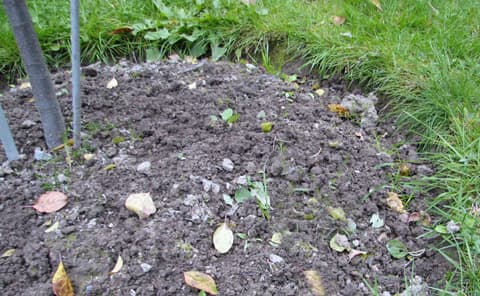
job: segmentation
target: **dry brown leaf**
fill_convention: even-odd
[[[132,32],[134,30],[130,27],[120,27],[116,29],[115,29],[110,33],[114,35],[119,34],[124,34]]]
[[[377,7],[377,9],[380,9],[378,10],[383,11],[381,5],[380,0],[370,0],[371,3]]]
[[[344,16],[333,16],[332,20],[334,24],[339,25],[341,25],[345,23],[346,19],[346,17]]]
[[[387,192],[388,196],[386,200],[388,206],[395,211],[401,214],[406,213],[406,211],[404,208],[403,202],[400,199],[397,193],[393,192]]]
[[[213,295],[217,295],[218,291],[215,282],[212,277],[204,273],[196,271],[187,271],[189,272],[184,272],[184,278],[187,285],[194,288],[204,291],[209,294]]]
[[[339,104],[329,104],[328,106],[330,111],[336,113],[339,117],[346,118],[350,117],[350,113],[348,109],[345,107]]]
[[[120,271],[123,266],[123,260],[121,256],[119,255],[116,263],[114,267],[109,273],[110,275],[113,274],[114,274]]]
[[[52,287],[53,291],[56,296],[73,296],[74,292],[72,284],[68,275],[66,272],[64,265],[62,261],[60,261],[57,270],[54,275],[52,281]]]
[[[43,194],[37,199],[35,203],[32,207],[39,212],[48,213],[56,212],[64,207],[68,202],[68,198],[64,193],[55,191],[50,191],[52,192],[47,192]]]
[[[315,270],[308,270],[303,272],[307,282],[310,288],[310,290],[314,296],[324,296],[325,294],[325,289],[323,285],[321,275]]]

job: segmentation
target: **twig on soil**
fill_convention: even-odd
[[[185,74],[185,73],[197,70],[203,67],[205,64],[207,60],[205,59],[204,59],[199,62],[199,63],[189,67],[176,73],[177,75],[181,74]]]

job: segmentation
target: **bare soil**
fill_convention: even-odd
[[[416,277],[430,287],[440,285],[448,266],[441,256],[429,249],[436,241],[419,237],[425,232],[419,222],[402,222],[401,216],[386,205],[387,192],[394,191],[405,197],[409,192],[397,186],[399,162],[409,162],[412,178],[432,171],[419,161],[414,146],[410,145],[387,123],[368,131],[362,129],[358,119],[342,118],[328,109],[328,104],[338,103],[348,94],[345,86],[337,82],[302,81],[296,85],[267,74],[257,67],[225,63],[204,62],[198,66],[180,60],[141,65],[124,62],[114,66],[94,65],[84,68],[82,84],[83,140],[81,149],[52,152],[53,158],[47,161],[34,160],[34,148],[39,147],[45,150],[40,121],[29,89],[11,88],[0,97],[23,159],[8,163],[0,145],[0,252],[16,248],[15,254],[0,259],[0,289],[3,295],[52,295],[51,279],[61,256],[78,295],[199,295],[197,291],[184,284],[183,271],[196,270],[209,274],[215,279],[220,295],[312,295],[303,272],[314,269],[321,274],[326,295],[371,295],[370,285],[385,296],[404,292],[410,280]],[[247,177],[262,182],[265,175],[272,207],[270,220],[265,219],[254,199],[246,201],[234,211],[224,201],[223,194],[233,195]],[[62,191],[70,197],[68,205],[56,213],[40,214],[30,207],[39,195],[50,190]],[[131,193],[150,192],[158,212],[142,220],[124,207],[125,200]],[[235,234],[234,247],[226,254],[220,254],[213,248],[212,235],[218,224],[229,221]],[[69,73],[61,72],[53,76],[67,122],[71,122]],[[335,233],[346,234],[353,247],[369,254],[349,259],[348,252],[336,252],[328,246]],[[387,252],[386,243],[393,239],[402,240],[411,251],[426,249],[420,256],[395,259]],[[356,232],[348,232],[348,222],[336,220],[328,213],[328,207],[341,207],[356,226]],[[229,107],[241,116],[232,124],[225,123],[219,115]],[[423,195],[409,204],[409,212],[424,210]],[[386,222],[383,227],[373,228],[369,220],[375,212]],[[123,258],[124,266],[117,274],[109,275],[119,256]],[[273,123],[272,132],[264,133],[260,126],[265,120]],[[284,234],[280,245],[270,242],[275,232]],[[314,86],[317,82],[327,92],[322,97],[314,93]],[[47,226],[59,221],[59,229],[46,233]],[[105,86],[115,76],[118,87],[109,89]],[[90,152],[94,158],[87,161],[82,157]]]

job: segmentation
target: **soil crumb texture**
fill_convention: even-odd
[[[112,66],[97,64],[82,68],[82,144],[78,150],[68,146],[52,151],[45,148],[39,117],[28,85],[12,87],[0,97],[22,158],[8,163],[1,146],[0,191],[0,288],[2,295],[52,295],[51,281],[61,258],[77,295],[196,295],[200,292],[185,283],[184,272],[198,271],[213,277],[220,295],[371,295],[377,291],[382,295],[428,295],[430,287],[440,285],[448,266],[440,256],[428,248],[436,242],[422,237],[424,219],[409,219],[409,215],[426,209],[418,199],[408,204],[408,193],[397,185],[401,174],[411,178],[430,173],[430,169],[419,161],[413,146],[407,145],[387,126],[379,126],[374,95],[349,94],[341,83],[305,81],[291,77],[282,80],[252,65],[173,60],[135,65],[125,61]],[[59,190],[68,196],[68,205],[53,213],[40,213],[31,207],[42,193]],[[53,76],[58,97],[67,122],[71,122],[70,73],[60,72]],[[134,194],[151,197],[156,211],[141,218],[125,206],[126,199]],[[233,246],[225,253],[219,253],[213,245],[213,233],[224,222],[233,232]],[[393,239],[401,242],[409,254],[395,258],[387,248]],[[404,213],[387,201],[397,195],[407,207]],[[120,256],[124,265],[111,274]],[[401,163],[409,166],[399,173]]]

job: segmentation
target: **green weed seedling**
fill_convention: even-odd
[[[237,113],[234,113],[233,109],[229,108],[227,108],[221,113],[221,117],[227,124],[231,125],[237,121],[240,117],[241,116]]]

